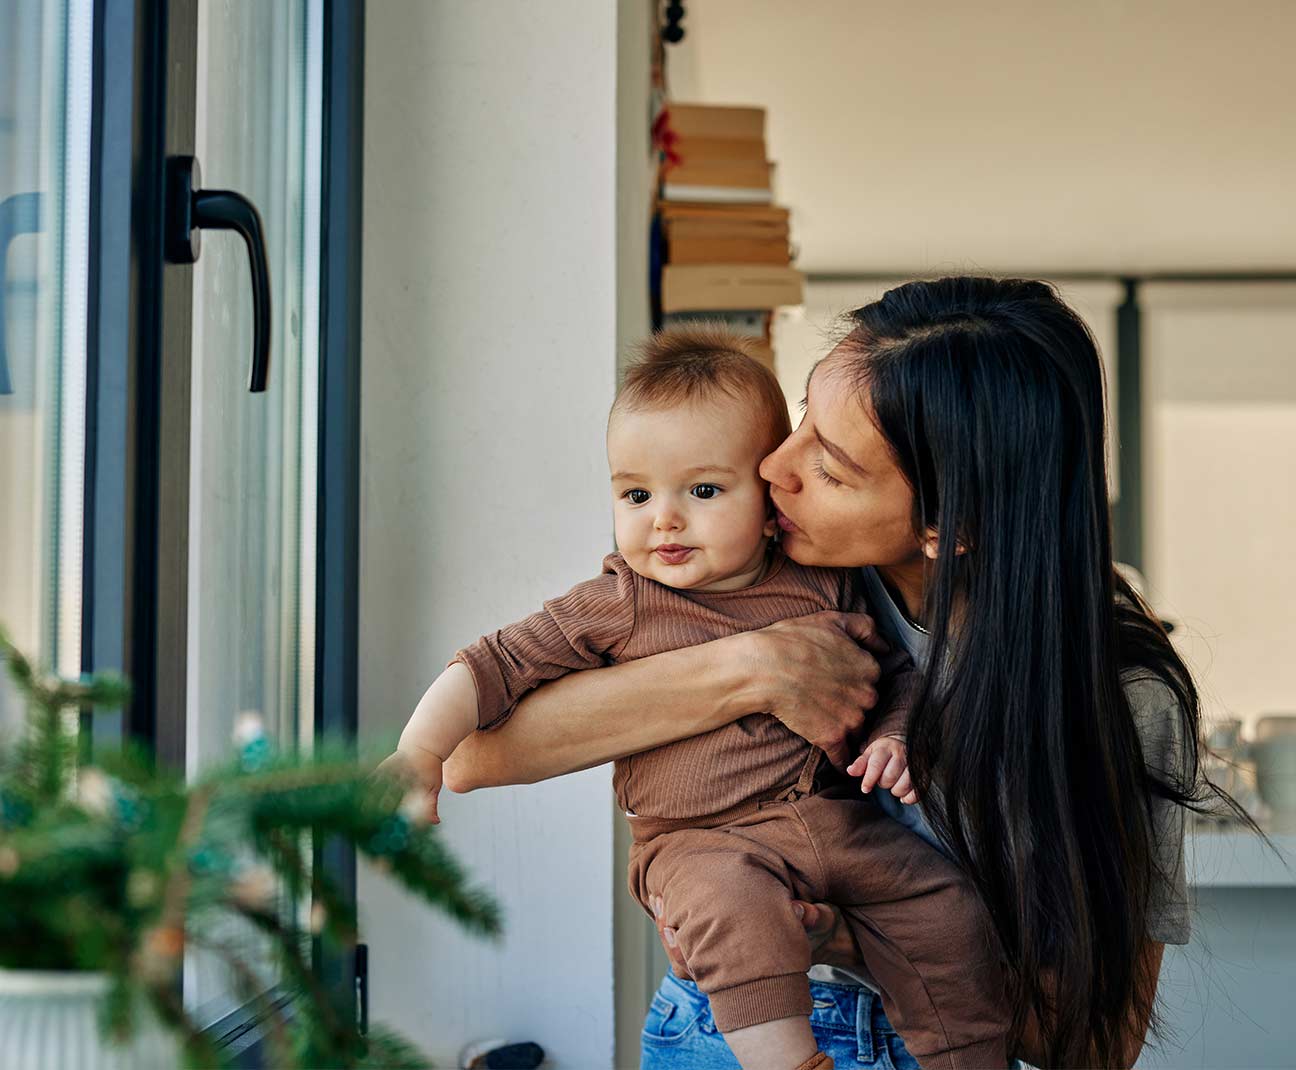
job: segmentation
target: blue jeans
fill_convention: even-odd
[[[917,1070],[919,1065],[885,1017],[879,997],[867,988],[812,981],[810,986],[814,1005],[810,1020],[819,1048],[831,1056],[838,1070],[846,1068],[885,1070]],[[641,1070],[739,1070],[739,1065],[713,1020],[708,999],[691,980],[680,979],[668,972],[654,995],[641,1037]]]

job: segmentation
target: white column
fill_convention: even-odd
[[[617,8],[603,0],[521,4],[497,0],[386,0],[368,5],[366,48],[360,693],[361,734],[396,733],[420,695],[457,648],[594,574],[612,541],[602,426],[614,391],[616,335]],[[367,870],[360,879],[361,920],[371,949],[373,1015],[410,1035],[443,1066],[467,1040],[496,1036],[539,1042],[561,1066],[610,1066],[613,1051],[612,820],[608,767],[538,785],[442,798],[443,835],[477,882],[493,890],[505,909],[506,936],[497,947],[477,939]]]

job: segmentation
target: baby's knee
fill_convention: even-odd
[[[771,893],[785,887],[786,883],[779,872],[768,864],[764,858],[754,852],[737,847],[733,851],[703,853],[690,858],[681,866],[678,880],[686,880],[692,886],[718,896],[729,896],[736,889],[754,891],[767,888]]]
[[[659,889],[654,887],[652,892],[663,895],[666,916],[681,925],[687,918],[697,915],[710,916],[718,912],[738,916],[757,916],[770,919],[782,908],[792,918],[791,902],[793,895],[790,885],[755,859],[741,853],[730,855],[708,855],[695,859],[691,865],[676,869],[667,883]]]

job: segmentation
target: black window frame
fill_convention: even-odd
[[[158,720],[159,690],[174,695],[184,676],[167,670],[165,651],[159,656],[158,569],[184,567],[167,542],[166,510],[176,513],[177,494],[186,494],[188,457],[162,456],[164,401],[159,384],[168,341],[188,352],[188,315],[164,317],[162,300],[165,155],[176,124],[192,126],[194,87],[168,83],[168,56],[183,58],[196,33],[196,0],[95,0],[93,35],[87,349],[87,383],[81,664],[84,671],[111,668],[127,672],[135,686],[126,710],[83,720],[84,737],[97,748],[138,741],[165,763],[183,762],[183,729]],[[315,685],[315,733],[354,742],[357,726],[360,360],[365,0],[321,0],[323,20],[323,133],[320,252],[321,258]],[[207,1032],[242,1066],[261,1065],[259,1013],[248,1004],[214,1023]],[[329,954],[317,939],[313,947],[314,968],[340,1007],[355,1008],[363,953]],[[314,857],[355,911],[355,852],[346,844],[316,842]],[[275,991],[271,1002],[282,1009],[286,996]]]

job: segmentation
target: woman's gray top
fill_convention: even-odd
[[[1152,804],[1154,840],[1157,846],[1158,876],[1150,903],[1148,938],[1160,943],[1187,944],[1190,935],[1189,910],[1184,863],[1185,810],[1171,801],[1158,798]],[[1183,756],[1182,726],[1174,694],[1165,683],[1145,671],[1136,670],[1124,676],[1124,684],[1149,768],[1173,782],[1177,780]],[[927,664],[930,642],[928,634],[911,622],[897,604],[874,568],[862,569],[869,602],[879,631],[889,642],[903,646],[921,669]],[[922,812],[922,803],[905,806],[888,791],[877,787],[872,794],[883,811],[947,855],[948,851],[935,835]],[[811,979],[873,987],[869,979],[842,968],[817,965],[810,970]]]

